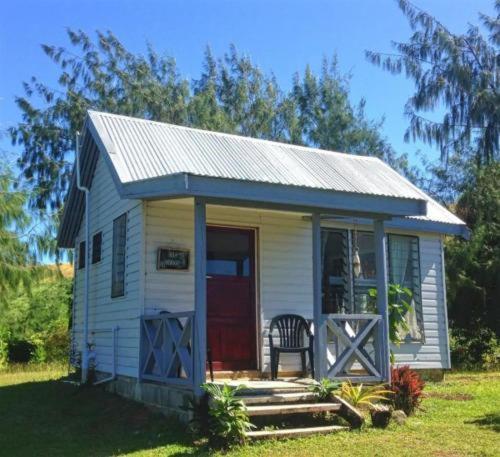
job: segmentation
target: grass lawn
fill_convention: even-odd
[[[0,371],[0,456],[114,456],[122,455],[142,457],[161,456],[204,455],[209,453],[204,447],[195,446],[183,427],[136,404],[106,393],[99,389],[79,389],[56,380],[66,373],[63,367],[31,367]],[[430,456],[443,457],[476,455],[481,456],[500,456],[500,373],[453,373],[442,383],[429,383],[422,411],[407,421],[406,425],[398,427],[392,425],[386,430],[376,430],[369,427],[360,432],[344,432],[339,434],[276,442],[265,442],[236,449],[227,454],[237,456],[325,456],[342,455],[365,456]]]

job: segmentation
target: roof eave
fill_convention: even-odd
[[[260,182],[253,182],[230,179],[199,176],[186,173],[180,173],[173,175],[123,184],[122,189],[122,198],[132,198],[153,199],[187,197],[201,197],[213,199],[232,200],[236,203],[251,202],[273,206],[280,206],[284,209],[300,208],[307,211],[321,211],[327,213],[337,213],[359,215],[367,215],[391,217],[425,215],[427,211],[427,202],[423,200],[374,195],[360,194]]]
[[[446,235],[450,235],[459,236],[467,240],[470,238],[470,229],[464,224],[457,224],[413,218],[406,218],[404,219],[397,219],[390,221],[387,225],[392,228],[398,228],[408,230],[412,230],[425,232],[438,233]]]
[[[404,218],[400,218],[398,217],[386,222],[385,226],[388,229],[397,229],[416,232],[436,233],[446,235],[459,236],[467,240],[470,238],[470,231],[465,224],[456,224],[408,217]],[[352,224],[356,223],[360,225],[368,225],[371,223],[369,219],[356,219],[356,222],[353,218],[345,217],[329,217],[327,216],[322,219]]]

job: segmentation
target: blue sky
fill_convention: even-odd
[[[422,144],[405,144],[402,138],[408,122],[403,115],[404,102],[412,93],[413,84],[402,76],[393,76],[369,64],[364,57],[364,49],[391,51],[390,40],[406,40],[411,31],[394,0],[304,0],[272,1],[214,0],[210,1],[168,0],[78,0],[5,0],[0,17],[0,132],[21,119],[14,102],[15,94],[22,94],[22,82],[35,75],[48,84],[56,87],[57,70],[42,53],[40,44],[68,45],[65,28],[80,28],[89,33],[98,30],[112,30],[129,50],[142,52],[148,40],[155,49],[175,57],[183,75],[189,78],[198,78],[205,46],[210,45],[216,55],[221,55],[233,43],[265,71],[273,71],[282,87],[289,87],[293,72],[302,71],[308,63],[318,71],[322,57],[337,53],[341,70],[353,72],[351,98],[355,103],[362,97],[366,97],[368,117],[376,119],[385,117],[384,133],[398,152],[408,152],[412,158],[419,147],[429,158],[437,158],[437,152]],[[477,23],[477,12],[493,13],[493,0],[414,0],[415,4],[434,14],[453,31],[462,32],[470,22]],[[14,151],[4,136],[0,141],[0,149]]]

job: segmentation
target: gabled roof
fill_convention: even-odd
[[[82,152],[83,179],[90,183],[99,152],[106,159],[120,195],[124,198],[172,198],[182,196],[197,196],[280,205],[321,209],[328,213],[347,214],[357,212],[366,216],[379,214],[391,217],[411,216],[422,222],[432,221],[457,227],[465,224],[378,158],[353,155],[215,132],[207,131],[89,110],[85,125]],[[82,198],[73,181],[69,194],[58,238],[60,246],[71,247],[75,235],[68,218],[81,220]]]
[[[378,158],[353,155],[234,135],[179,126],[141,119],[92,111],[88,115],[104,145],[122,183],[128,183],[182,173],[200,176],[306,187],[319,189],[421,200],[423,196],[409,182]]]

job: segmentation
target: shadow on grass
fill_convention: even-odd
[[[162,447],[162,455],[191,456],[207,455],[207,449],[195,445],[190,435],[186,433],[185,426],[172,419],[168,419],[160,414],[152,412],[142,405],[105,392],[100,388],[80,388],[57,381],[45,381],[0,387],[0,447],[3,455],[15,456],[38,455],[65,456],[92,456],[101,457]]]
[[[480,427],[489,429],[494,431],[500,434],[500,413],[490,413],[482,416],[471,421],[465,422],[468,424],[472,424],[477,425]]]

